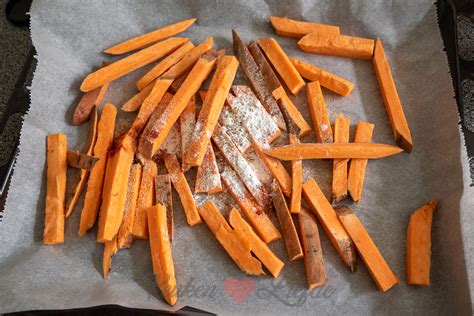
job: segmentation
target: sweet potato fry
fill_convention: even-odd
[[[45,213],[45,223],[43,235],[43,244],[60,244],[64,242],[64,224],[65,220],[64,209],[64,204],[66,189],[67,165],[67,137],[63,134],[50,134],[47,138],[47,187]]]
[[[333,159],[333,168],[332,191],[332,202],[339,202],[347,197],[348,185],[348,159]],[[335,143],[348,143],[349,141],[350,123],[349,119],[340,113],[335,121],[334,130],[334,139]]]
[[[126,112],[133,112],[138,110],[141,106],[143,102],[148,96],[151,92],[154,86],[155,82],[156,81],[153,81],[136,94],[126,102],[122,105],[121,109]]]
[[[179,119],[180,125],[181,142],[182,164],[182,168],[185,173],[187,171],[192,167],[184,162],[184,157],[186,154],[186,150],[188,146],[192,136],[194,129],[196,121],[196,115],[195,96],[193,96],[186,107],[181,114]]]
[[[188,183],[181,169],[181,167],[175,155],[164,154],[164,159],[165,165],[167,170],[170,175],[172,183],[180,198],[186,217],[187,221],[190,226],[193,226],[201,223],[201,219],[199,216],[194,198]]]
[[[276,40],[272,38],[262,38],[257,41],[259,45],[278,73],[283,80],[286,84],[293,95],[298,95],[299,91],[304,87],[305,83],[303,79],[290,61],[288,57],[283,50]]]
[[[274,180],[272,187],[272,198],[276,213],[282,232],[283,237],[289,258],[291,261],[296,260],[303,258],[303,253],[298,235],[293,221],[290,213],[286,204],[285,199],[277,182]]]
[[[222,186],[219,172],[213,148],[211,143],[209,143],[208,148],[204,157],[202,164],[198,167],[197,172],[195,186],[195,192],[200,193],[205,192],[209,194],[212,194],[220,192],[223,190]]]
[[[298,41],[299,48],[306,52],[318,54],[364,59],[371,59],[374,53],[374,40],[365,38],[355,37],[343,35],[331,35],[323,34],[320,32],[315,32],[306,35]]]
[[[290,60],[302,77],[307,79],[311,81],[319,81],[320,85],[330,90],[343,96],[349,95],[355,86],[355,84],[345,79],[327,71],[317,67],[313,65],[300,60],[289,57]]]
[[[186,38],[171,38],[153,45],[138,52],[123,58],[88,75],[81,84],[81,91],[87,92],[102,86],[131,72],[139,68],[155,61],[173,51],[189,40]]]
[[[333,143],[333,135],[332,130],[327,111],[324,99],[321,89],[319,81],[315,81],[307,84],[307,93],[308,105],[309,107],[316,139],[320,143]]]
[[[250,225],[245,221],[237,210],[233,208],[230,213],[229,218],[230,225],[234,228],[232,229],[239,231],[249,239],[250,245],[251,250],[255,255],[264,265],[276,279],[284,266],[284,264],[260,238],[255,233],[252,229]]]
[[[336,249],[341,259],[351,272],[355,272],[357,265],[357,259],[353,241],[345,229],[341,224],[335,211],[324,195],[316,181],[312,178],[303,185],[303,194],[308,203],[310,204],[313,212],[314,212],[329,238]]]
[[[68,150],[67,153],[67,162],[68,166],[72,167],[86,171],[91,171],[94,166],[98,162],[99,158],[82,153],[78,151],[72,151]],[[91,150],[91,152],[93,147],[92,145]]]
[[[301,196],[303,176],[303,171],[302,160],[292,160],[291,163],[291,169],[292,179],[291,181],[292,185],[290,203],[290,211],[292,214],[296,214],[300,213],[301,205]],[[289,134],[289,144],[300,144],[299,140],[295,134]]]
[[[429,203],[423,205],[417,209],[411,214],[407,231],[407,252],[406,256],[407,284],[411,285],[430,286],[430,268],[431,246],[431,230],[433,214],[436,204],[436,200],[432,199]]]
[[[161,174],[156,176],[155,181],[155,200],[157,204],[160,204],[166,207],[168,228],[168,234],[171,242],[173,240],[174,230],[174,212],[172,199],[172,195],[171,180],[169,174]]]
[[[124,54],[141,48],[175,35],[180,33],[184,31],[192,25],[196,20],[195,18],[192,19],[184,20],[153,31],[133,38],[115,45],[111,47],[104,50],[103,52],[114,55]]]
[[[338,26],[335,26],[323,24],[309,22],[294,20],[284,17],[270,16],[270,21],[272,25],[275,29],[277,35],[290,37],[295,38],[300,38],[305,35],[310,33],[317,32],[332,35],[336,35],[340,34],[340,30]]]
[[[362,194],[363,185],[365,176],[366,166],[369,159],[352,159],[350,163],[349,171],[348,176],[348,191],[351,197],[355,202],[359,202]],[[359,122],[356,129],[354,141],[356,143],[370,143],[374,129],[374,125],[370,123],[364,122]]]
[[[304,118],[296,106],[292,101],[283,88],[282,86],[281,89],[276,90],[273,95],[277,100],[277,102],[280,108],[284,107],[287,110],[291,117],[298,127],[300,131],[298,136],[302,137],[306,136],[311,133],[311,127]]]
[[[220,116],[218,122],[226,133],[232,138],[232,140],[242,154],[245,154],[250,148],[252,146],[249,135],[246,129],[239,118],[233,112],[229,105],[225,104],[223,108]]]
[[[381,92],[389,118],[395,140],[397,144],[407,152],[411,152],[413,147],[413,143],[411,134],[398,94],[384,50],[380,40],[378,38],[375,45],[374,55],[372,59]]]
[[[88,180],[83,209],[82,210],[80,222],[79,235],[83,236],[88,229],[92,228],[96,220],[100,205],[107,162],[107,154],[112,144],[113,140],[117,110],[112,104],[108,103],[103,106],[101,117],[97,126],[97,139],[94,146],[93,153],[99,160],[91,172]]]
[[[277,181],[281,189],[285,196],[290,197],[292,192],[292,179],[283,165],[279,159],[267,155],[259,146],[254,146],[256,152],[259,157],[264,163],[272,175]]]
[[[368,270],[380,291],[385,292],[398,283],[397,278],[391,270],[358,218],[349,207],[345,206],[336,207],[336,211],[341,222],[347,232],[354,242],[356,248]]]
[[[267,155],[283,160],[316,159],[342,159],[347,158],[375,159],[387,157],[402,152],[403,150],[394,146],[384,144],[362,143],[350,143],[346,144],[334,143],[327,144],[315,143],[303,143],[305,144],[287,145],[265,151]]]
[[[108,241],[104,243],[103,259],[103,278],[106,279],[109,277],[110,269],[111,271],[112,256],[117,253],[118,250],[116,238],[115,236],[111,241]]]

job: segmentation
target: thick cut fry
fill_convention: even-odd
[[[221,174],[222,181],[226,188],[246,217],[259,236],[265,243],[269,243],[282,237],[279,232],[263,209],[258,205],[237,174],[234,170],[227,166],[226,166]]]
[[[59,244],[64,242],[64,224],[65,220],[64,209],[64,204],[66,189],[67,165],[67,137],[63,134],[50,134],[47,138],[47,187],[45,213],[45,224],[43,236],[43,244]]]
[[[93,151],[94,156],[100,159],[99,160],[91,172],[88,180],[83,209],[82,210],[80,222],[79,235],[83,236],[88,229],[92,228],[96,220],[100,205],[105,174],[107,162],[107,154],[112,144],[113,140],[117,110],[112,104],[107,103],[103,106],[101,117],[98,123],[97,132],[97,139]]]
[[[179,119],[180,125],[181,142],[182,164],[182,168],[185,173],[187,171],[192,167],[184,162],[184,157],[193,133],[196,121],[196,115],[195,96],[193,96],[188,104],[181,114]]]
[[[398,94],[384,50],[382,45],[380,39],[376,40],[374,55],[372,60],[384,102],[389,118],[395,140],[397,144],[407,152],[411,152],[413,147],[413,143],[411,134]]]
[[[255,233],[252,229],[250,225],[245,221],[237,210],[233,208],[230,213],[229,218],[230,225],[234,228],[234,230],[240,231],[243,235],[247,237],[250,243],[251,250],[255,255],[264,265],[276,279],[284,266],[284,264],[260,238]]]
[[[283,165],[279,159],[267,155],[259,146],[254,146],[256,152],[259,157],[263,162],[272,175],[277,181],[281,189],[285,196],[290,197],[292,192],[292,179]]]
[[[310,211],[302,207],[298,217],[301,239],[303,247],[306,273],[308,287],[310,290],[323,285],[326,280],[326,276],[322,251],[319,234],[318,226],[316,220],[310,212]]]
[[[127,192],[126,201],[123,218],[117,237],[117,245],[119,249],[130,248],[132,242],[133,236],[133,227],[135,218],[135,214],[139,192],[142,174],[142,167],[140,163],[136,163],[132,165],[129,178],[128,177]]]
[[[271,38],[262,38],[257,41],[259,45],[263,51],[283,80],[286,84],[293,95],[297,95],[302,88],[304,87],[305,83],[303,79],[297,71],[281,47],[275,39]]]
[[[266,151],[266,154],[282,160],[316,159],[347,159],[351,158],[374,159],[382,158],[397,154],[404,150],[394,146],[384,144],[362,143],[350,143],[346,144],[332,143],[328,144],[314,143],[303,143],[305,144],[287,145],[272,149]]]
[[[196,203],[188,183],[179,163],[175,155],[164,154],[164,161],[174,187],[178,194],[180,198],[186,217],[187,221],[190,226],[193,226],[201,223],[201,219],[197,210]]]
[[[173,51],[189,40],[186,38],[171,38],[153,45],[138,52],[123,58],[88,75],[82,83],[80,89],[85,92],[93,90],[125,75],[137,69],[155,61]]]
[[[210,143],[210,139],[216,125],[226,98],[235,76],[238,66],[238,60],[233,56],[223,56],[219,61],[217,68],[212,80],[199,114],[191,140],[187,149],[187,153],[185,157],[185,162],[192,166],[200,166],[203,160]]]
[[[330,90],[343,96],[349,95],[355,86],[355,84],[345,79],[327,71],[317,67],[313,65],[300,60],[289,57],[290,60],[302,77],[307,79],[311,81],[319,81],[320,85]]]
[[[321,89],[319,81],[315,81],[307,84],[307,93],[308,105],[309,107],[316,139],[320,143],[333,143],[333,135],[331,125],[327,111],[323,95]]]
[[[168,224],[166,207],[160,204],[147,209],[148,227],[150,238],[150,247],[154,273],[156,277],[156,282],[168,304],[173,305],[177,302],[177,286],[173,259],[172,254],[171,244],[168,232]]]
[[[332,191],[332,202],[339,202],[347,197],[348,185],[348,159],[333,159],[333,168]],[[334,139],[335,143],[349,143],[350,123],[349,119],[340,113],[336,119],[334,127]]]
[[[407,284],[413,285],[430,286],[430,268],[431,246],[431,231],[433,212],[436,206],[436,200],[432,199],[429,203],[423,205],[411,214],[408,226],[407,235],[407,252],[406,256]]]
[[[250,148],[252,146],[249,135],[246,129],[241,121],[235,114],[230,107],[226,104],[223,108],[220,116],[218,121],[221,126],[224,130],[232,139],[232,140],[242,154],[245,154]]]
[[[355,37],[343,35],[329,35],[318,32],[314,32],[306,35],[297,42],[301,50],[311,53],[335,56],[364,59],[371,59],[374,53],[374,40],[365,38]]]
[[[294,20],[284,17],[270,16],[270,21],[272,25],[275,29],[277,35],[290,37],[295,38],[300,38],[305,35],[310,33],[317,32],[332,35],[336,35],[340,34],[340,30],[338,26],[335,26],[323,24],[309,22]]]
[[[166,207],[168,228],[168,234],[171,242],[173,240],[174,230],[174,212],[172,199],[172,195],[171,180],[169,174],[162,174],[156,176],[155,181],[155,200],[157,204],[160,204]]]
[[[181,76],[173,81],[172,85],[171,85],[169,90],[173,93],[176,93],[182,85],[186,79],[190,72],[190,70],[188,70]]]
[[[155,84],[155,81],[153,81],[122,105],[121,109],[126,112],[133,112],[138,110],[141,106],[143,102],[148,96],[151,92]]]
[[[280,108],[284,107],[288,112],[292,119],[298,127],[300,131],[298,136],[302,137],[306,136],[311,133],[311,127],[304,118],[296,106],[292,101],[285,91],[282,86],[282,88],[275,91],[273,95],[277,100],[278,105],[279,104]]]
[[[198,168],[196,177],[195,190],[196,193],[200,193],[205,192],[209,194],[212,194],[220,192],[223,190],[220,178],[220,176],[215,156],[213,148],[211,143],[209,143],[208,148],[205,155],[202,164]]]
[[[300,213],[301,205],[301,196],[303,171],[302,160],[291,160],[292,186],[290,202],[290,211],[292,214],[296,214]],[[289,144],[299,144],[299,139],[293,134],[289,134]]]
[[[111,271],[112,256],[117,253],[118,250],[116,238],[115,236],[111,241],[108,241],[104,243],[103,259],[103,278],[106,279],[109,277],[110,269]]]
[[[137,200],[137,204],[135,210],[135,217],[133,225],[132,233],[134,237],[142,239],[148,239],[147,210],[155,204],[154,180],[157,175],[157,165],[153,160],[149,160],[145,158],[142,158],[141,161],[143,165],[143,171],[140,184],[139,192]]]
[[[385,292],[398,283],[397,277],[394,274],[380,253],[373,241],[370,237],[357,216],[353,212],[350,207],[344,206],[336,207],[336,211],[341,222],[347,232],[354,242],[356,248],[368,270],[380,291]]]
[[[276,213],[282,232],[283,237],[289,258],[291,261],[296,260],[303,258],[303,253],[298,235],[292,218],[285,201],[285,198],[276,180],[273,181],[272,188],[272,198]]]
[[[162,114],[154,119],[149,120],[143,133],[140,139],[139,152],[149,159],[154,155],[166,138],[171,128],[178,119],[180,115],[196,92],[197,92],[202,83],[207,77],[212,69],[216,59],[203,56],[196,64],[181,87],[174,96]]]
[[[68,166],[72,167],[86,171],[91,171],[97,162],[98,162],[99,158],[82,153],[78,151],[72,151],[68,150],[67,153],[67,162]],[[91,151],[92,151],[93,146],[92,144]]]
[[[248,274],[255,275],[260,275],[264,274],[260,261],[259,261],[251,255],[251,248],[249,240],[245,235],[238,231],[233,230],[229,225],[216,206],[210,199],[199,209],[199,213],[206,224],[216,237],[219,242],[233,260],[242,271]]]
[[[102,242],[111,241],[117,234],[122,222],[126,199],[129,172],[132,164],[136,147],[135,140],[126,135],[117,142],[115,149],[108,154],[107,164],[102,195],[102,202],[99,215],[97,241]]]
[[[355,202],[359,202],[361,197],[365,175],[368,159],[352,159],[350,163],[349,171],[348,176],[348,191],[351,197]],[[374,125],[370,123],[364,122],[359,122],[356,129],[354,141],[356,143],[370,143],[374,129]]]
[[[195,18],[192,19],[184,20],[153,31],[133,38],[126,41],[113,46],[104,50],[104,52],[110,54],[115,55],[124,54],[141,48],[175,35],[180,33],[184,31],[192,25],[196,20]]]
[[[311,206],[312,210],[316,215],[318,219],[339,255],[342,260],[352,273],[355,271],[357,266],[357,259],[353,241],[340,222],[334,209],[324,195],[319,186],[313,178],[312,178],[303,185],[303,193],[306,200]]]
[[[171,67],[181,60],[191,49],[195,47],[191,42],[186,42],[174,52],[162,60],[143,76],[136,83],[138,90],[142,90],[146,87],[157,78],[158,78],[164,73]]]

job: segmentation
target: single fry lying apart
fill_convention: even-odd
[[[111,241],[108,241],[104,243],[103,259],[103,278],[106,279],[109,277],[110,269],[111,271],[112,256],[117,253],[118,250],[116,238],[115,236]]]
[[[250,225],[245,221],[237,210],[233,208],[230,213],[229,218],[230,225],[236,230],[240,232],[249,239],[250,245],[251,250],[255,255],[263,264],[270,272],[275,279],[279,274],[284,266],[284,264],[272,251],[255,233],[252,229]]]
[[[199,213],[206,224],[216,237],[216,238],[229,255],[241,270],[246,273],[252,275],[260,275],[264,274],[260,261],[259,261],[251,255],[251,247],[249,239],[241,231],[232,229],[213,202],[210,200],[199,209]]]
[[[327,71],[317,67],[313,65],[300,60],[289,57],[290,60],[302,77],[307,79],[311,81],[319,81],[320,85],[330,90],[343,96],[349,95],[355,86],[355,84],[345,79]]]
[[[307,34],[311,33],[316,32],[322,33],[330,35],[336,35],[340,34],[340,30],[338,26],[335,26],[323,24],[309,22],[294,20],[284,17],[270,16],[270,21],[272,25],[275,29],[277,35],[291,37],[296,38],[300,38]]]
[[[96,220],[100,205],[105,174],[107,163],[107,154],[112,144],[113,140],[117,110],[112,104],[106,103],[103,108],[100,119],[97,126],[97,137],[92,154],[99,159],[89,176],[87,186],[80,222],[79,235],[83,236],[88,229],[92,228]]]
[[[153,31],[133,38],[113,46],[104,50],[103,52],[114,55],[124,54],[144,47],[164,39],[175,35],[180,33],[184,31],[192,25],[196,20],[195,18],[192,19],[184,20],[167,26]]]
[[[407,284],[413,285],[430,286],[430,271],[431,249],[431,232],[433,213],[436,206],[436,200],[432,199],[429,203],[423,205],[417,209],[411,214],[407,231],[407,247],[406,262]]]
[[[153,81],[136,94],[126,102],[122,105],[121,109],[126,112],[133,112],[138,110],[141,106],[143,102],[146,98],[151,92],[154,86],[155,82],[156,81]]]
[[[397,277],[394,274],[382,256],[360,221],[350,208],[346,206],[336,207],[336,210],[340,221],[354,242],[358,252],[380,291],[385,292],[398,283]]]
[[[289,258],[291,261],[296,260],[303,258],[303,252],[298,235],[293,220],[286,204],[285,198],[276,180],[273,181],[272,188],[272,198],[276,213],[282,232],[283,237]]]
[[[192,136],[194,129],[196,121],[196,113],[195,96],[193,96],[186,107],[181,114],[179,120],[180,126],[181,142],[182,164],[182,168],[184,172],[188,171],[191,167],[183,161],[186,154],[186,150],[188,146]]]
[[[177,284],[176,279],[170,239],[168,233],[167,212],[166,207],[160,204],[154,206],[147,209],[147,220],[150,239],[150,248],[154,272],[156,279],[156,283],[158,286],[168,304],[173,305],[177,302]]]
[[[63,134],[50,134],[47,138],[47,187],[45,213],[45,223],[43,235],[43,244],[59,244],[64,242],[64,223],[65,221],[64,206],[66,190],[67,164],[67,137]]]
[[[160,174],[155,177],[155,200],[157,204],[160,204],[166,207],[168,228],[168,234],[171,242],[173,240],[174,230],[174,212],[172,198],[172,193],[171,180],[169,174]]]
[[[195,192],[198,193],[207,192],[205,193],[212,194],[217,193],[223,190],[222,186],[219,172],[213,148],[211,143],[209,143],[207,150],[202,163],[197,170],[195,188]]]
[[[138,52],[123,58],[92,73],[87,76],[82,83],[80,89],[85,92],[93,90],[125,75],[141,67],[153,62],[175,50],[177,48],[189,40],[186,38],[171,38],[153,45]]]
[[[354,202],[359,202],[361,197],[362,193],[363,186],[368,159],[352,159],[350,163],[349,171],[348,176],[348,191],[350,195]],[[370,123],[364,122],[359,122],[356,129],[354,141],[356,143],[370,143],[374,129],[374,125]]]
[[[375,159],[382,158],[397,154],[404,150],[394,146],[384,144],[362,143],[350,143],[346,144],[334,143],[325,144],[317,143],[303,143],[305,144],[287,145],[272,149],[266,151],[266,154],[282,160],[316,159],[342,159],[347,158]]]
[[[301,50],[312,53],[319,54],[353,58],[366,59],[371,59],[374,53],[374,40],[365,38],[355,37],[343,35],[333,35],[321,34],[319,31],[306,35],[297,42]]]
[[[312,210],[316,215],[318,219],[339,255],[342,260],[352,273],[355,271],[357,266],[357,259],[353,241],[340,222],[334,209],[324,195],[316,181],[311,179],[304,184],[303,185],[303,193],[306,200],[311,206]]]
[[[375,45],[374,55],[372,60],[384,102],[389,118],[395,140],[397,144],[407,152],[411,152],[413,147],[413,143],[411,134],[398,94],[384,50],[380,40],[378,38]]]
[[[319,81],[315,81],[307,84],[307,98],[313,125],[313,130],[314,130],[317,142],[322,143],[333,143],[333,135],[331,125],[327,111],[326,106]]]
[[[333,162],[332,194],[332,202],[339,202],[347,197],[348,185],[348,159],[334,159]],[[340,113],[335,121],[334,128],[334,143],[348,143],[349,141],[350,123],[349,119]]]
[[[262,38],[257,41],[259,45],[273,66],[279,74],[286,84],[293,95],[297,95],[304,86],[306,84],[283,50],[276,40],[272,38]]]
[[[91,171],[95,165],[99,160],[99,158],[82,153],[79,151],[72,151],[68,150],[67,153],[67,162],[68,166],[72,167],[86,171]]]
[[[298,215],[298,219],[300,230],[301,239],[303,247],[305,267],[308,287],[310,290],[323,285],[326,281],[326,276],[322,251],[319,234],[318,226],[316,220],[313,216],[310,211],[302,207],[301,211]]]

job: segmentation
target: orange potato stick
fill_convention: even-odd
[[[330,90],[343,96],[349,95],[355,86],[355,84],[345,79],[327,71],[317,67],[313,65],[300,60],[289,57],[290,60],[302,77],[311,81],[319,81],[320,85]]]
[[[252,146],[249,135],[246,129],[241,122],[233,112],[229,105],[225,104],[223,108],[220,116],[218,121],[224,130],[232,139],[232,140],[242,154],[245,154],[250,148]]]
[[[172,199],[172,195],[171,180],[169,174],[163,174],[155,176],[155,200],[157,204],[160,204],[166,207],[167,214],[168,232],[169,237],[171,242],[173,240],[174,230],[174,212]]]
[[[350,164],[347,183],[348,187],[348,191],[351,197],[355,202],[359,202],[362,194],[363,185],[364,181],[366,168],[368,159],[352,159]],[[374,129],[374,125],[370,123],[364,122],[359,122],[356,129],[354,141],[356,143],[370,143]]]
[[[262,38],[257,41],[259,45],[269,60],[281,77],[286,84],[293,95],[297,95],[302,88],[304,87],[305,83],[303,79],[290,61],[288,57],[276,40],[272,38]]]
[[[130,248],[132,242],[133,236],[133,227],[135,218],[135,214],[139,192],[142,174],[142,166],[139,162],[132,165],[129,178],[128,179],[126,201],[123,218],[117,237],[117,245],[119,249]]]
[[[199,114],[197,122],[191,139],[187,149],[187,154],[184,161],[191,166],[199,166],[202,162],[207,149],[210,143],[210,139],[216,125],[226,98],[233,81],[239,65],[237,59],[233,56],[223,56],[219,61],[216,72],[213,77]]]
[[[123,58],[88,75],[82,82],[80,89],[85,92],[93,90],[125,75],[135,70],[155,61],[164,56],[170,53],[189,40],[186,38],[170,38]]]
[[[313,128],[315,133],[316,139],[319,143],[329,143],[333,142],[333,137],[331,125],[327,111],[323,95],[321,89],[319,81],[315,81],[307,84],[307,94],[308,104],[313,124]]]
[[[433,214],[436,204],[436,200],[432,199],[429,203],[423,205],[417,209],[411,214],[407,231],[407,247],[406,262],[407,284],[411,285],[430,286],[430,268],[431,246],[431,230]]]
[[[290,203],[290,211],[292,214],[296,214],[300,213],[301,205],[301,196],[303,171],[302,160],[291,160],[292,185]],[[296,144],[300,143],[298,138],[293,134],[289,134],[289,144]]]
[[[242,271],[248,274],[255,275],[260,275],[264,274],[260,261],[259,261],[251,255],[251,248],[249,240],[245,235],[238,231],[233,230],[229,225],[216,206],[210,199],[199,209],[199,213],[206,224],[216,237],[219,242],[233,260]]]
[[[79,151],[72,151],[68,150],[67,153],[67,162],[68,166],[86,171],[91,171],[99,159],[96,157],[86,154],[82,153]],[[93,144],[91,147],[91,152],[93,148]]]
[[[344,206],[335,208],[341,223],[354,242],[356,248],[368,270],[380,291],[385,292],[398,283],[397,277],[394,274],[382,256],[357,216],[353,212],[350,207]]]
[[[273,241],[281,238],[281,235],[268,216],[261,207],[257,204],[255,200],[247,189],[242,181],[234,170],[227,166],[226,166],[221,174],[222,181],[224,184],[227,190],[235,201],[259,236],[265,243],[269,243]]]
[[[103,259],[103,278],[106,279],[109,277],[110,269],[111,271],[112,256],[117,253],[118,250],[116,238],[115,236],[111,241],[108,241],[104,243]]]
[[[107,163],[107,154],[112,144],[114,135],[115,123],[117,111],[114,105],[107,102],[102,109],[101,117],[98,123],[97,130],[97,139],[93,151],[93,155],[99,159],[89,176],[80,222],[79,235],[83,236],[88,229],[92,228],[96,220],[100,205],[105,174]]]
[[[406,151],[411,152],[413,147],[413,143],[411,134],[398,94],[386,56],[382,45],[380,39],[377,39],[375,46],[374,55],[372,60],[384,102],[389,118],[395,140],[398,145]]]
[[[303,193],[305,198],[310,205],[312,209],[338,253],[341,259],[351,272],[355,272],[357,265],[357,259],[353,241],[339,220],[336,212],[324,195],[316,181],[312,178],[303,185]]]
[[[140,185],[135,212],[135,216],[132,231],[133,236],[137,238],[144,239],[148,239],[147,210],[155,204],[154,180],[157,175],[157,165],[153,160],[149,160],[145,158],[141,157],[141,162],[143,166],[143,170]]]
[[[325,272],[323,255],[320,240],[318,226],[316,220],[310,212],[310,211],[302,207],[301,211],[298,215],[298,219],[304,254],[304,258],[306,273],[308,288],[310,290],[323,285],[326,281],[326,274]]]
[[[292,179],[283,165],[280,160],[277,159],[268,155],[258,146],[254,146],[256,152],[259,157],[264,163],[272,175],[277,181],[281,189],[285,196],[290,197],[292,190]]]
[[[154,155],[166,138],[171,128],[178,119],[183,110],[184,110],[194,94],[196,93],[203,82],[207,77],[212,69],[216,59],[213,57],[203,56],[197,62],[183,84],[174,96],[162,114],[154,119],[149,120],[143,133],[140,139],[139,148],[139,152],[146,157],[150,158]]]
[[[300,38],[309,33],[318,32],[332,35],[336,35],[340,34],[340,30],[338,26],[335,26],[323,24],[308,22],[295,20],[283,17],[270,16],[270,21],[272,25],[275,29],[277,35],[295,38]]]
[[[339,202],[347,197],[348,185],[348,159],[333,159],[333,168],[332,191],[332,202]],[[340,113],[335,121],[334,130],[334,139],[335,143],[348,143],[349,141],[350,123],[349,119]]]
[[[201,219],[197,210],[196,203],[188,183],[179,163],[175,155],[165,154],[164,157],[164,161],[174,187],[178,194],[180,198],[186,217],[187,221],[190,226],[193,226],[201,223]]]
[[[184,20],[153,31],[133,38],[126,41],[113,46],[104,50],[103,52],[114,55],[124,54],[141,48],[175,35],[180,33],[184,31],[192,25],[196,20],[195,18],[192,19]]]
[[[335,56],[363,59],[371,59],[374,53],[374,40],[365,38],[355,37],[344,35],[329,35],[319,32],[315,32],[306,35],[297,42],[301,50],[311,53]]]
[[[151,92],[154,86],[155,82],[156,81],[153,81],[122,105],[121,109],[126,112],[133,112],[138,110],[141,106],[143,102]]]
[[[195,186],[195,192],[198,193],[207,192],[205,193],[212,194],[222,192],[223,188],[222,187],[220,176],[214,152],[213,148],[211,143],[209,143],[208,148],[204,157],[202,164],[198,167],[197,172]]]
[[[179,89],[183,83],[186,79],[190,72],[190,71],[191,70],[187,71],[181,76],[173,81],[172,85],[171,85],[169,90],[173,93],[176,93]]]
[[[99,215],[97,241],[102,242],[111,241],[117,234],[122,222],[126,199],[129,173],[133,160],[136,147],[135,140],[126,135],[117,142],[114,149],[109,152],[108,156],[103,189],[102,194],[102,200]]]
[[[59,244],[64,242],[64,224],[65,220],[64,211],[64,202],[66,190],[67,164],[67,137],[63,134],[50,134],[47,138],[47,188],[45,214],[45,225],[43,235],[43,244]]]
[[[239,231],[249,239],[250,245],[251,250],[255,255],[263,264],[270,272],[275,279],[279,274],[284,266],[284,264],[272,251],[258,236],[252,229],[250,225],[245,221],[237,210],[233,208],[230,213],[229,218],[230,225],[236,230]]]
[[[303,144],[287,145],[271,149],[266,151],[266,154],[282,160],[316,159],[347,159],[351,158],[372,159],[384,158],[402,152],[403,150],[394,146],[384,144],[362,143],[350,143],[346,144],[334,143],[325,144],[317,143],[305,143]]]
[[[166,207],[160,204],[154,206],[147,209],[148,227],[150,238],[150,247],[154,273],[156,277],[156,282],[159,288],[168,304],[173,305],[177,302],[177,286],[171,244],[168,232],[168,220]]]
[[[283,237],[287,251],[290,261],[297,260],[303,258],[303,253],[298,235],[293,220],[286,204],[285,199],[277,182],[274,180],[272,187],[272,198],[276,213],[282,232]]]
[[[182,162],[182,170],[185,172],[189,170],[192,167],[184,162],[184,157],[186,154],[186,150],[188,146],[192,136],[194,129],[196,121],[196,115],[195,96],[193,96],[188,104],[181,114],[179,119],[180,125],[181,144]]]
[[[279,104],[280,108],[283,107],[285,108],[297,126],[300,131],[298,136],[302,137],[306,136],[311,133],[311,127],[304,118],[296,106],[292,101],[283,88],[283,87],[275,91],[273,95],[277,100],[278,105]]]
[[[158,78],[164,73],[171,67],[181,60],[191,49],[195,47],[191,42],[186,42],[180,47],[175,51],[161,61],[137,81],[136,86],[140,91],[146,87],[157,78]]]

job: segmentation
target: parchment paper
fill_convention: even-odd
[[[155,285],[147,241],[136,241],[130,250],[120,251],[113,259],[110,280],[103,280],[101,274],[102,245],[95,243],[95,230],[80,239],[77,234],[81,203],[66,224],[65,244],[57,246],[44,246],[41,242],[43,228],[45,188],[45,138],[48,133],[62,132],[67,134],[70,148],[81,149],[88,128],[69,125],[73,108],[79,96],[79,86],[83,78],[103,60],[113,59],[101,54],[101,50],[123,40],[185,18],[197,17],[199,22],[184,34],[196,43],[211,35],[215,36],[217,47],[231,48],[231,28],[235,28],[246,41],[260,37],[275,36],[268,20],[269,15],[285,16],[341,26],[343,34],[374,38],[380,37],[383,42],[414,139],[414,152],[369,162],[362,200],[354,209],[401,283],[385,294],[377,291],[373,281],[361,262],[357,273],[349,273],[319,226],[328,281],[322,289],[307,292],[303,261],[289,262],[282,241],[271,246],[287,264],[276,282],[270,277],[247,277],[235,266],[204,224],[190,229],[179,206],[175,211],[176,235],[173,247],[175,268],[180,292],[177,308],[187,305],[221,314],[332,314],[471,313],[471,301],[473,237],[473,195],[468,186],[468,174],[465,150],[458,129],[458,118],[446,58],[437,26],[435,9],[431,1],[91,1],[34,1],[31,11],[31,30],[39,61],[31,91],[31,108],[25,119],[21,139],[21,149],[7,202],[4,221],[0,226],[0,312],[36,309],[56,309],[111,304],[143,308],[167,309]],[[332,119],[340,111],[349,116],[353,126],[361,119],[375,123],[374,142],[394,144],[371,62],[306,54],[298,50],[295,39],[277,37],[278,41],[289,55],[304,59],[356,83],[357,87],[349,96],[343,98],[324,89],[326,102]],[[431,288],[407,287],[405,280],[405,233],[410,212],[433,196],[440,201],[434,217],[433,232]],[[119,106],[134,93],[134,78],[143,73],[143,69],[113,83],[105,99]],[[329,196],[332,163],[328,161],[305,162],[305,178],[315,177]],[[302,90],[297,103],[309,121]],[[121,113],[122,118],[132,118]]]

